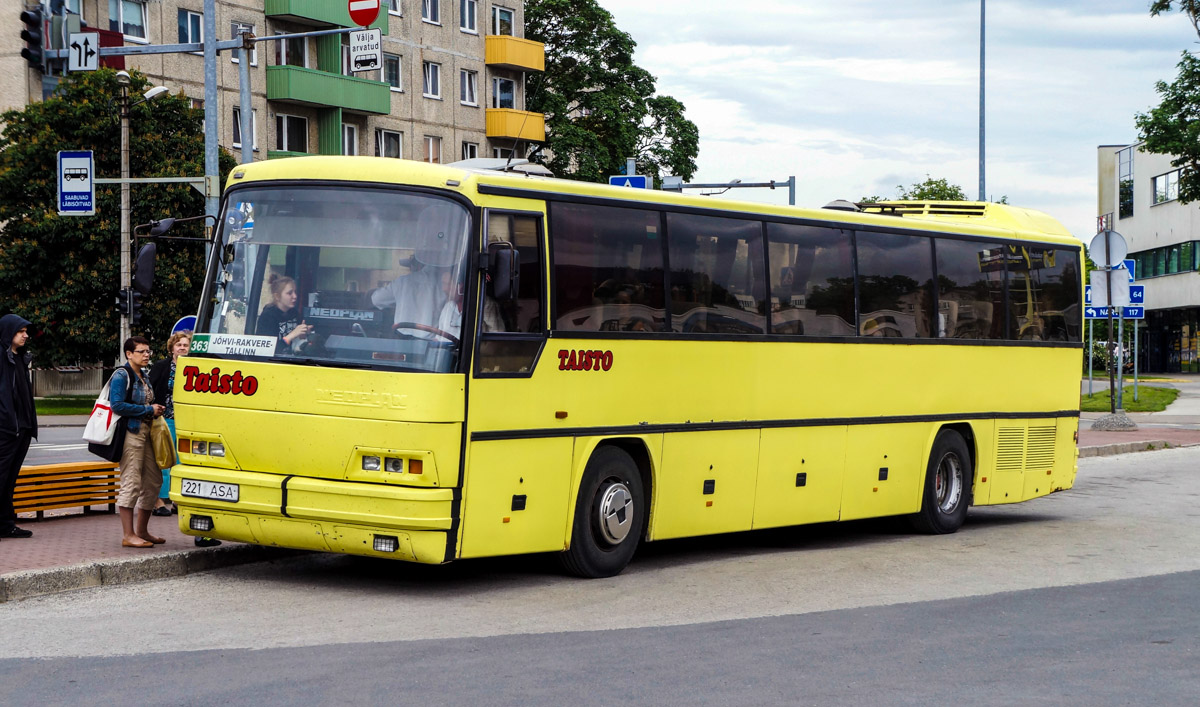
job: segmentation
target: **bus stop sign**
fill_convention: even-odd
[[[648,179],[648,175],[615,175],[609,177],[609,184],[614,186],[629,187],[643,189],[649,188]]]

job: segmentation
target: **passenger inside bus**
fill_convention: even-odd
[[[462,339],[461,329],[462,325],[464,297],[464,288],[461,282],[456,285],[449,270],[441,272],[441,289],[446,298],[446,302],[442,308],[436,328],[454,337],[458,340]],[[485,296],[483,314],[483,332],[505,331],[506,327],[502,318],[500,309],[495,300],[489,296]]]
[[[297,301],[296,284],[293,278],[272,274],[269,283],[272,301],[265,306],[256,323],[255,334],[262,336],[271,336],[277,338],[276,354],[289,353],[298,340],[306,339],[314,328],[301,319],[300,313],[296,305]]]

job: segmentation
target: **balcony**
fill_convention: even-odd
[[[545,68],[545,52],[543,43],[516,37],[503,35],[491,35],[486,37],[485,44],[485,63],[490,66],[516,70],[544,72]]]
[[[317,26],[327,26],[352,27],[356,26],[349,17],[348,3],[344,2],[332,2],[328,0],[265,0],[265,13],[268,17]],[[384,34],[388,34],[388,11],[381,6],[379,15],[370,28],[380,28]]]
[[[337,107],[361,113],[386,114],[390,112],[391,93],[388,85],[378,81],[287,65],[267,66],[267,100],[284,101],[322,107]]]
[[[486,137],[491,138],[500,138],[517,139],[535,142],[545,142],[545,123],[544,114],[510,109],[486,109]]]

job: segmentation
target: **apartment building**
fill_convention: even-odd
[[[1142,152],[1140,143],[1122,145],[1103,145],[1098,148],[1098,230],[1112,228],[1128,241],[1130,256],[1136,263],[1136,281],[1144,286],[1147,308],[1145,326],[1139,337],[1139,368],[1149,372],[1200,372],[1198,337],[1200,333],[1200,203],[1182,204],[1178,201],[1179,169],[1171,165],[1172,156]]]
[[[383,68],[356,73],[350,65],[347,34],[259,42],[250,58],[254,159],[312,154],[376,155],[446,163],[474,157],[507,157],[545,139],[544,116],[524,110],[526,73],[545,70],[543,45],[523,38],[523,0],[381,0],[381,12],[373,26],[382,30]],[[89,27],[120,32],[126,45],[203,42],[203,0],[63,0],[68,11],[80,14]],[[221,39],[232,38],[245,29],[260,37],[352,26],[346,0],[217,0],[216,25]],[[189,96],[197,107],[204,106],[203,55],[184,53],[125,57],[126,67],[146,73],[153,82]],[[19,53],[24,44],[14,31],[0,51],[0,110],[42,99],[58,79],[28,67]],[[238,58],[225,51],[218,56],[219,144],[237,156],[241,149]],[[9,7],[14,23],[24,3],[0,0]]]

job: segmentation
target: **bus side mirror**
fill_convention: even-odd
[[[133,288],[142,295],[149,295],[153,286],[156,255],[156,244],[147,242],[139,251],[135,261],[133,275]]]
[[[514,249],[511,243],[503,242],[489,243],[488,250],[488,256],[487,279],[490,284],[492,297],[501,303],[516,300],[519,289],[519,273],[520,259],[519,252]]]

